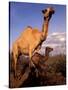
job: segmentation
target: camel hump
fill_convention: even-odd
[[[26,27],[32,29],[32,27],[30,26],[28,26]]]
[[[35,33],[39,32],[37,28],[34,28],[33,31],[33,33]]]
[[[23,35],[25,35],[25,34],[27,35],[29,33],[32,32],[32,27],[31,26],[28,26],[24,29],[24,31],[22,32]],[[27,34],[26,33],[27,33]]]

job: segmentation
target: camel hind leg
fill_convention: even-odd
[[[17,63],[18,51],[16,46],[13,50],[13,54],[14,66],[14,75],[16,78],[16,67]]]
[[[13,55],[14,59],[14,75],[16,78],[16,70],[17,58],[15,54]]]

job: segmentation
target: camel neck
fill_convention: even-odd
[[[47,50],[46,49],[45,53],[46,51],[45,56],[49,56],[49,51]]]
[[[45,56],[45,60],[48,60],[49,54],[48,50],[47,52],[46,50]]]
[[[43,35],[46,39],[46,36],[47,38],[48,32],[49,21],[45,20],[44,20],[42,29]]]

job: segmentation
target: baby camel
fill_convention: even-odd
[[[32,61],[31,62],[31,58],[33,54],[34,52],[35,54],[35,51],[39,50],[41,48],[42,42],[46,40],[48,33],[48,28],[49,22],[52,16],[53,13],[54,15],[54,11],[52,7],[42,10],[42,12],[44,16],[44,18],[42,30],[41,33],[39,30],[35,29],[31,28],[33,27],[28,26],[22,33],[19,38],[15,41],[13,45],[12,50],[14,61],[14,69],[16,73],[16,65],[19,55],[20,54],[29,55],[30,59],[30,64],[28,65],[31,65]]]
[[[37,52],[32,56],[32,60],[34,64],[38,66],[39,62],[46,62],[47,61],[49,57],[49,53],[54,50],[52,49],[54,48],[49,47],[48,45],[45,49],[45,56],[40,54]]]

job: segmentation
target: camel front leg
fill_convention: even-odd
[[[35,66],[33,62],[32,61],[32,55],[33,53],[31,49],[29,51],[29,55],[30,59],[29,66],[30,68],[33,67],[35,68]]]
[[[38,77],[38,70],[35,65],[32,61],[32,57],[33,53],[32,50],[30,50],[29,55],[30,59],[29,66],[33,73],[33,69],[35,69],[36,77]]]

